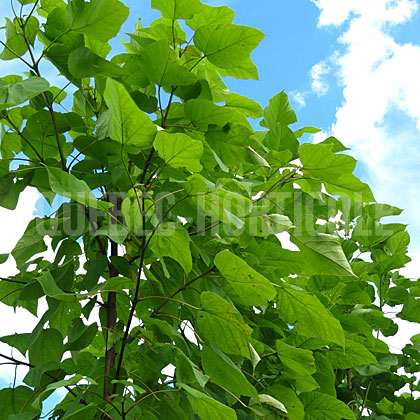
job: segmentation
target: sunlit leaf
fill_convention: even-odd
[[[117,0],[93,0],[87,2],[83,1],[71,1],[68,8],[69,12],[71,29],[76,32],[84,34],[98,41],[105,42],[114,37],[118,32],[122,24],[128,18],[129,9],[124,4]]]
[[[257,69],[250,59],[250,55],[253,49],[257,47],[259,43],[265,35],[260,31],[250,27],[223,23],[221,24],[209,24],[205,26],[200,26],[196,31],[194,37],[195,45],[203,52],[205,56],[212,64],[225,70],[237,67],[246,66],[247,73],[249,78],[258,79]]]
[[[167,133],[163,131],[159,131],[156,136],[154,143],[154,147],[158,152],[160,157],[171,166],[176,168],[179,167],[183,167],[192,172],[199,172],[202,168],[200,161],[200,159],[203,153],[203,146],[201,142],[181,133]]]
[[[190,247],[190,241],[188,233],[180,224],[168,222],[160,225],[150,241],[150,248],[158,257],[167,256],[172,258],[179,263],[187,274],[191,271],[192,261]]]
[[[131,145],[141,147],[147,147],[151,145],[155,137],[157,130],[155,125],[145,113],[139,109],[123,85],[115,81],[108,79],[104,96],[106,102],[111,112],[111,119],[109,128],[111,137],[123,145]]]
[[[315,296],[311,295],[305,291],[294,287],[284,286],[278,290],[278,314],[284,321],[290,324],[295,324],[295,329],[301,334],[308,337],[320,338],[329,342],[334,342],[344,346],[344,332],[339,322],[320,302]]]
[[[214,262],[222,275],[227,280],[228,290],[233,290],[233,298],[239,300],[242,304],[259,306],[273,299],[276,295],[276,291],[267,279],[252,268],[243,260],[231,252],[224,250],[216,255]]]

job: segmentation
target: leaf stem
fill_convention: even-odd
[[[204,277],[210,273],[215,270],[216,266],[212,266],[212,267],[203,273],[197,276],[180,287],[168,297],[167,297],[165,301],[160,304],[155,308],[150,316],[152,318],[161,310],[164,305],[165,305],[173,298],[179,293],[188,287],[196,281]]]
[[[10,119],[7,114],[4,118],[5,118],[13,129],[22,139],[34,152],[36,156],[37,156],[41,163],[44,163],[44,160],[36,149],[32,144],[23,134],[17,127]]]

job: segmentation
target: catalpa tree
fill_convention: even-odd
[[[130,10],[118,0],[18,0],[15,15],[7,19],[1,60],[22,62],[27,70],[21,75],[6,75],[0,79],[1,156],[0,205],[14,210],[25,187],[35,188],[53,208],[53,214],[33,218],[10,255],[1,255],[1,262],[14,257],[19,273],[0,280],[0,302],[39,316],[34,330],[0,338],[16,351],[0,355],[2,362],[28,371],[22,382],[0,391],[0,415],[7,420],[58,419],[231,420],[419,419],[420,403],[412,394],[419,388],[414,374],[420,370],[420,337],[414,336],[402,353],[392,353],[383,338],[397,333],[397,325],[383,311],[391,306],[399,318],[419,322],[419,285],[396,272],[410,260],[406,255],[409,237],[402,223],[382,224],[381,218],[401,213],[396,207],[376,203],[369,187],[353,174],[356,162],[333,136],[318,144],[298,143],[302,134],[320,131],[312,127],[290,128],[297,120],[284,91],[274,95],[265,109],[249,98],[230,92],[222,78],[256,79],[259,74],[249,55],[264,37],[258,29],[232,24],[234,12],[227,7],[211,7],[196,0],[152,0],[151,6],[163,15],[145,28],[138,22],[126,43],[112,53],[109,43],[118,33]],[[60,87],[50,85],[41,72],[47,62],[62,76]],[[44,401],[57,389],[63,395],[50,413],[42,412]],[[46,258],[47,243],[54,257]],[[288,235],[293,246],[283,246]]]

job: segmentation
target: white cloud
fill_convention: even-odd
[[[306,94],[302,92],[298,91],[290,91],[289,94],[291,98],[298,106],[302,107],[306,106],[306,102],[305,98]]]
[[[412,258],[420,256],[420,223],[418,219],[420,180],[418,163],[420,159],[420,46],[411,43],[401,44],[393,37],[391,28],[405,23],[414,18],[419,2],[411,0],[311,0],[320,8],[319,26],[343,25],[343,32],[338,41],[344,47],[343,52],[337,53],[330,62],[339,78],[343,91],[343,103],[337,110],[335,121],[329,129],[329,133],[340,139],[363,164],[366,169],[364,177],[372,187],[376,199],[406,209],[399,221],[408,222],[412,240],[410,251]],[[420,277],[419,262],[408,269],[412,277]],[[320,61],[321,68],[325,61]]]
[[[396,24],[404,22],[416,12],[418,5],[415,0],[325,0],[310,0],[320,9],[319,26],[324,26],[333,25],[338,26],[344,23],[353,14],[365,17],[372,21],[383,22],[388,22]]]
[[[331,69],[327,62],[328,61],[322,61],[311,67],[310,74],[312,80],[311,87],[313,92],[317,94],[318,97],[322,96],[326,94],[329,88],[329,86],[324,77],[329,73]]]

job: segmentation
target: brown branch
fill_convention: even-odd
[[[133,321],[136,306],[138,302],[141,282],[141,275],[143,271],[143,266],[148,242],[146,242],[145,228],[146,224],[145,199],[144,193],[143,195],[142,193],[141,200],[142,233],[142,240],[140,262],[139,262],[136,286],[133,299],[132,304],[125,329],[122,341],[120,353],[118,359],[115,378],[117,380],[120,378],[121,370],[125,349],[128,342],[128,337],[132,321]],[[146,161],[139,183],[142,184],[146,176],[148,168],[154,153],[154,149],[152,148]],[[113,389],[113,393],[116,393],[117,383],[115,383]]]
[[[109,399],[109,394],[107,386],[107,382],[110,370],[114,368],[116,356],[115,347],[113,343],[110,349],[108,348],[109,336],[115,326],[117,319],[117,296],[116,292],[108,292],[108,297],[106,305],[106,347],[105,360],[104,383],[104,398]],[[111,217],[111,224],[116,224],[121,201],[119,197],[116,197],[114,205],[110,213],[115,217]],[[118,277],[119,273],[116,267],[111,262],[109,265],[109,272],[110,278]],[[118,244],[110,239],[111,249],[111,258],[117,256],[118,256]]]
[[[0,280],[3,281],[14,283],[22,284],[26,285],[27,283],[28,282],[13,279],[0,277]]]

